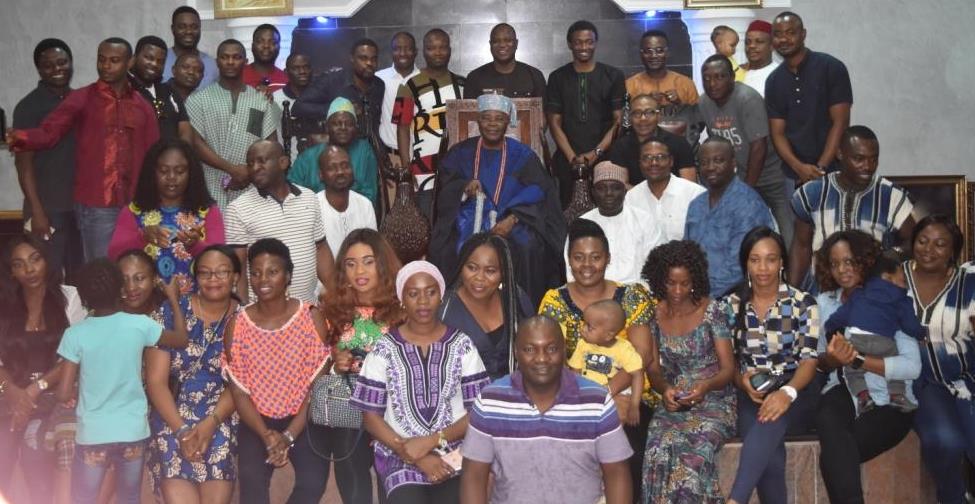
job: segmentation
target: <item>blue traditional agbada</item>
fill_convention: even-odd
[[[431,261],[448,275],[457,271],[458,251],[463,242],[477,231],[487,231],[491,228],[489,212],[496,211],[495,223],[512,214],[519,220],[509,235],[517,277],[533,302],[537,304],[546,290],[559,284],[561,249],[565,234],[565,226],[552,179],[546,172],[537,156],[531,148],[511,138],[506,138],[504,152],[500,149],[481,148],[478,156],[479,137],[473,137],[454,145],[441,162],[438,177],[437,214],[430,249]],[[485,194],[482,229],[474,230],[476,203],[473,198],[462,202],[464,189],[475,176],[475,166],[479,166],[477,177]],[[507,159],[502,173],[503,154]]]

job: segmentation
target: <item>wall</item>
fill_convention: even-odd
[[[803,15],[809,33],[807,43],[813,49],[829,52],[843,60],[850,69],[854,92],[853,122],[871,125],[880,136],[882,148],[881,170],[889,174],[964,174],[975,181],[975,144],[968,134],[975,98],[967,84],[975,81],[975,69],[965,35],[975,20],[975,3],[968,0],[913,1],[907,0],[793,0],[793,9]],[[574,18],[598,19],[604,36],[599,59],[621,66],[639,65],[635,55],[640,26],[628,20],[607,0],[374,0],[355,17],[339,21],[339,28],[360,29],[382,41],[400,26],[414,25],[415,34],[439,23],[453,25],[485,41],[491,24],[506,19],[520,28],[521,57],[549,72],[557,61],[567,60],[564,43],[564,30]],[[95,46],[104,37],[117,34],[133,40],[149,32],[169,39],[169,16],[178,0],[5,0],[0,23],[0,83],[0,105],[10,114],[17,101],[35,85],[36,75],[31,58],[33,46],[43,37],[60,36],[74,49],[76,65],[74,83],[81,86],[94,80]],[[21,199],[10,155],[0,152],[0,210],[19,209]],[[465,73],[487,57],[486,45],[466,45],[455,49],[455,69]],[[202,47],[214,47],[226,34],[226,23],[219,21],[205,21]],[[382,63],[389,64],[388,54],[383,54]],[[360,19],[374,20],[365,25]]]
[[[881,144],[880,168],[883,173],[903,175],[960,174],[975,182],[975,143],[970,135],[975,98],[971,85],[975,80],[975,65],[967,36],[975,19],[975,3],[968,0],[941,0],[934,2],[903,0],[793,0],[793,10],[803,16],[808,33],[807,44],[812,49],[830,53],[844,61],[850,71],[854,97],[852,123],[869,125],[877,133]]]

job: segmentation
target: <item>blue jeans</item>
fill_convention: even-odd
[[[787,503],[787,489],[785,479],[786,456],[785,437],[791,425],[805,417],[811,418],[810,405],[814,405],[818,399],[819,389],[814,386],[808,386],[799,392],[797,398],[786,412],[774,422],[760,423],[757,419],[759,405],[754,403],[743,391],[738,390],[738,432],[742,440],[742,447],[738,469],[729,498],[741,503],[748,502],[753,491],[757,488],[759,499],[763,504]]]
[[[107,256],[108,247],[115,229],[120,208],[114,207],[91,207],[80,204],[75,204],[75,215],[79,232],[80,232],[85,262],[89,262],[94,259]]]
[[[929,473],[935,479],[938,501],[945,504],[960,504],[964,502],[965,486],[962,464],[966,453],[970,461],[975,462],[975,401],[959,399],[951,395],[944,386],[927,380],[923,377],[914,382],[914,390],[919,406],[915,414],[915,430],[920,438],[922,455]]]
[[[133,442],[112,443],[95,445],[76,445],[74,464],[72,470],[72,503],[77,504],[93,504],[97,502],[102,481],[110,467],[114,467],[116,476],[115,500],[116,504],[140,504],[142,475],[145,456],[146,440]]]

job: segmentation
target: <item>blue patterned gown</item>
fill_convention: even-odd
[[[184,296],[179,303],[186,320],[189,343],[185,349],[169,350],[171,359],[170,377],[178,383],[176,403],[180,415],[188,425],[192,426],[206,418],[214,409],[224,388],[221,372],[220,359],[224,350],[223,330],[231,314],[227,314],[224,319],[208,326],[195,316],[192,310],[189,296]],[[237,471],[236,456],[236,438],[238,419],[236,413],[225,419],[215,433],[201,463],[190,462],[182,458],[176,437],[154,408],[149,417],[151,432],[150,452],[147,464],[152,476],[154,487],[158,489],[160,479],[182,479],[197,483],[212,480],[235,480]],[[170,330],[173,326],[173,315],[169,303],[165,302],[152,316]]]

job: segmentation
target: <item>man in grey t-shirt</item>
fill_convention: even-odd
[[[724,137],[730,141],[734,147],[738,176],[757,191],[772,211],[781,233],[787,244],[791,242],[794,225],[794,217],[789,202],[790,195],[784,190],[784,177],[781,167],[781,161],[770,142],[767,113],[764,101],[758,92],[746,85],[737,85],[729,60],[719,54],[708,58],[702,66],[702,76],[705,92],[697,106],[695,122],[702,121],[706,123],[708,135]]]

